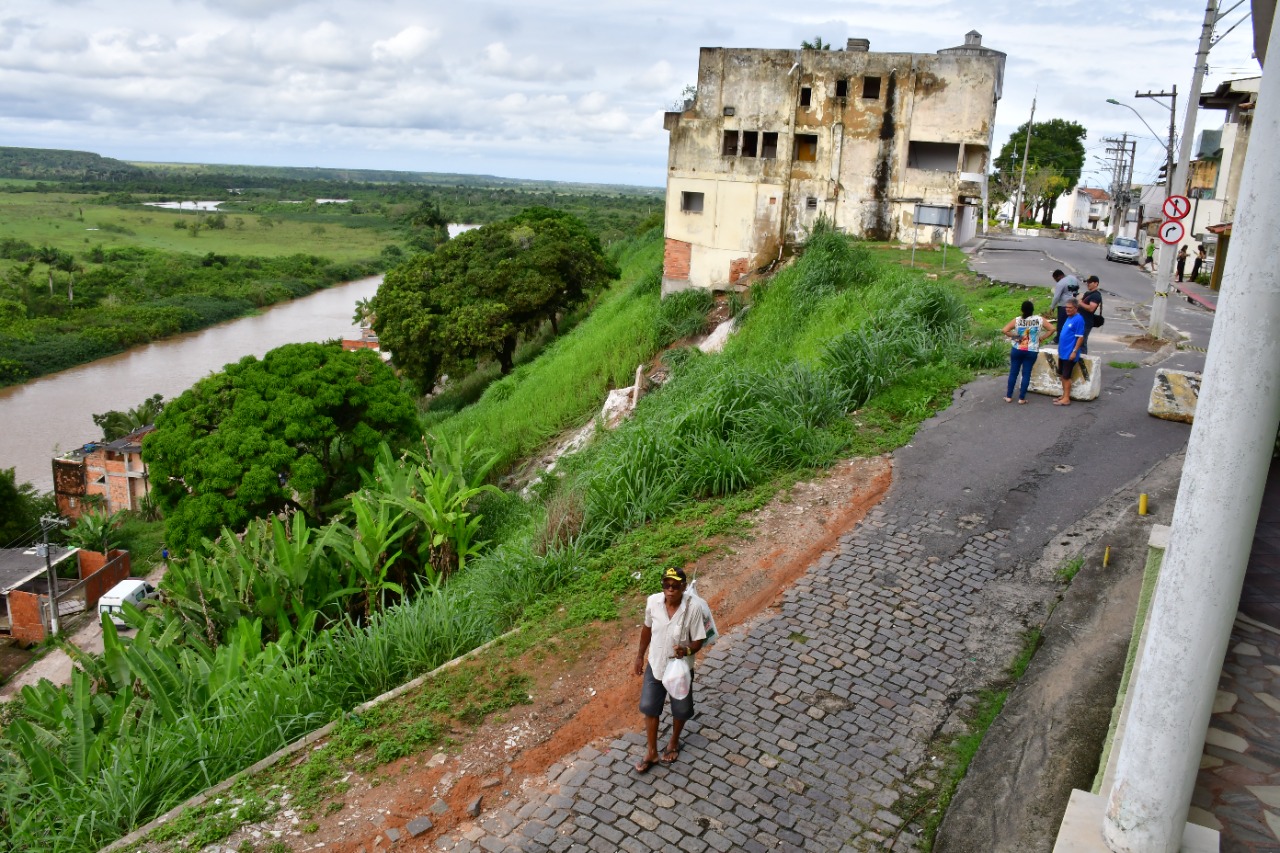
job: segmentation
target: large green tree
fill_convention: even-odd
[[[581,221],[564,212],[532,207],[517,216],[464,233],[430,254],[419,254],[388,272],[372,303],[374,325],[383,348],[393,353],[395,362],[424,393],[430,391],[441,371],[458,372],[487,357],[497,360],[504,374],[510,371],[518,339],[548,322],[555,326],[559,314],[588,297],[618,275],[618,269],[604,254],[598,240]]]
[[[1046,179],[1038,182],[1035,193],[1028,191],[1025,203],[1046,227],[1050,225],[1052,212],[1058,198],[1075,187],[1085,161],[1085,148],[1083,143],[1088,131],[1080,124],[1062,119],[1051,119],[1032,125],[1030,146],[1027,154],[1028,184],[1032,184],[1029,175],[1036,174]],[[1024,123],[1010,136],[993,163],[997,171],[996,183],[1016,187],[1021,170],[1028,125]]]
[[[346,352],[333,345],[292,344],[268,352],[261,360],[249,356],[204,379],[166,405],[144,443],[143,455],[150,468],[154,494],[165,512],[167,544],[174,550],[189,550],[204,537],[214,538],[224,526],[239,532],[252,519],[290,508],[320,522],[332,513],[335,502],[359,486],[360,469],[372,467],[380,441],[400,445],[420,434],[414,402],[388,367],[370,350]]]

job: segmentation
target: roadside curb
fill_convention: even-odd
[[[338,719],[330,722],[282,748],[217,784],[195,795],[127,835],[102,848],[98,853],[112,853],[142,840],[153,831],[181,814],[188,809],[197,807],[234,786],[240,780],[259,773],[330,734],[339,722],[347,716],[369,710],[421,686],[438,675],[478,655],[499,643],[519,633],[521,629],[517,627],[438,667],[357,706]]]

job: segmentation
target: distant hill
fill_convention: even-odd
[[[381,170],[151,162],[125,162],[88,152],[48,149],[0,147],[0,178],[96,183],[126,181],[156,182],[155,191],[172,191],[174,187],[254,187],[312,183],[395,184],[469,189],[508,190],[515,192],[654,197],[661,197],[665,190],[661,187],[506,178],[499,176]]]
[[[247,181],[260,180],[316,181],[361,184],[400,183],[445,187],[502,188],[525,191],[549,192],[661,195],[664,188],[627,185],[568,182],[509,178],[487,175],[314,167],[289,167],[149,162],[134,161],[131,165],[155,174],[168,177],[241,177]]]
[[[71,180],[111,180],[140,177],[144,171],[135,165],[89,152],[66,150],[7,147],[0,147],[0,178],[11,178],[58,181]]]

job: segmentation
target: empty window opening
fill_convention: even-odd
[[[794,160],[801,161],[817,161],[817,147],[818,139],[816,135],[812,134],[796,134],[795,141]]]
[[[762,132],[762,144],[760,156],[764,159],[775,159],[777,156],[778,140],[778,133],[774,132]]]
[[[755,131],[744,131],[742,134],[741,147],[741,157],[757,157],[758,147],[758,140],[759,134]]]
[[[806,202],[806,208],[810,210],[816,210],[818,206],[818,199],[815,197],[807,197]]]
[[[723,133],[722,156],[735,156],[738,152],[738,131],[725,130]]]
[[[802,87],[800,91],[800,98],[799,103],[801,107],[809,107],[811,104],[812,91],[810,87]]]
[[[974,173],[984,173],[987,168],[987,160],[988,150],[986,146],[970,145],[966,145],[964,152],[964,167],[963,171]]]
[[[862,98],[867,99],[879,99],[881,90],[881,78],[868,76],[863,79]]]
[[[959,143],[950,143],[910,141],[908,149],[908,167],[925,170],[952,172],[957,171],[960,151]]]
[[[681,194],[681,211],[688,213],[699,213],[703,212],[704,206],[704,193],[698,192],[683,191]]]
[[[841,98],[848,96],[848,79],[838,79],[835,84],[835,96]]]

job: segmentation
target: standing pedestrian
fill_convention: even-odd
[[[1073,275],[1067,275],[1060,269],[1055,269],[1052,274],[1055,284],[1049,310],[1051,314],[1056,310],[1057,321],[1056,325],[1059,335],[1066,319],[1065,306],[1067,299],[1075,297],[1079,290],[1079,280]]]
[[[1053,401],[1054,405],[1067,406],[1071,404],[1070,393],[1072,382],[1072,374],[1079,356],[1079,350],[1083,342],[1084,322],[1078,313],[1078,299],[1070,298],[1065,307],[1067,321],[1058,333],[1059,374],[1063,390],[1061,397]]]
[[[1145,258],[1141,267],[1145,269],[1149,264],[1153,272],[1155,268],[1154,257],[1156,246],[1154,239],[1148,238],[1148,242],[1146,248],[1146,253]]]
[[[1101,280],[1095,275],[1091,275],[1085,280],[1086,292],[1080,297],[1078,310],[1081,318],[1084,322],[1083,342],[1080,351],[1081,355],[1087,354],[1089,336],[1093,328],[1100,324],[1102,304],[1102,295],[1099,289]]]
[[[1176,281],[1181,282],[1184,280],[1184,276],[1185,268],[1188,256],[1188,246],[1183,243],[1178,252],[1176,258]]]
[[[1205,246],[1202,242],[1198,247],[1192,268],[1191,279],[1193,282],[1197,282],[1203,265],[1207,257],[1207,251]]]
[[[690,599],[684,595],[687,586],[685,573],[680,569],[670,566],[662,574],[662,591],[648,597],[635,666],[635,674],[643,677],[639,709],[645,718],[647,750],[643,759],[635,765],[636,772],[645,773],[657,762],[672,764],[679,756],[680,736],[685,723],[694,715],[692,686],[688,695],[681,699],[669,698],[673,720],[671,738],[661,757],[656,749],[659,718],[668,693],[661,680],[669,662],[674,659],[684,659],[698,651],[707,637],[701,614],[689,605]]]
[[[1010,367],[1005,402],[1010,404],[1013,400],[1015,381],[1020,372],[1021,382],[1018,403],[1025,404],[1032,369],[1038,356],[1042,336],[1046,338],[1054,331],[1054,324],[1046,317],[1034,315],[1034,303],[1030,300],[1024,300],[1021,306],[1021,315],[1011,319],[1002,332],[1013,340],[1010,357]]]

